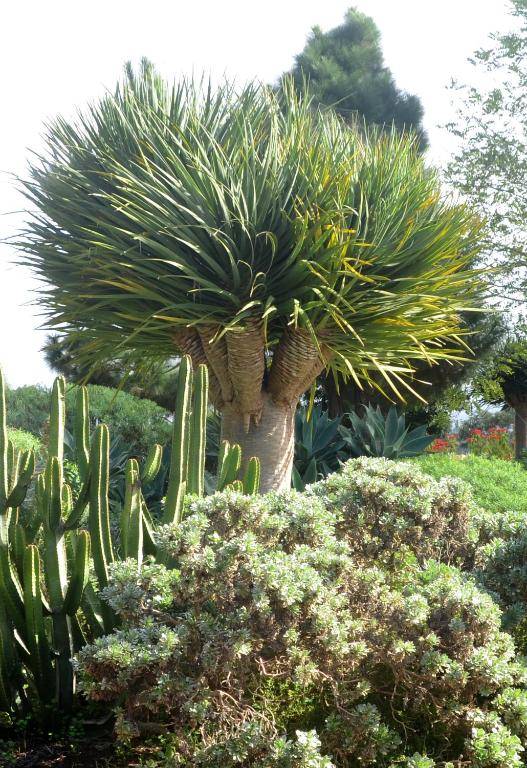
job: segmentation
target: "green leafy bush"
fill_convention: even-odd
[[[118,437],[128,446],[131,454],[145,454],[150,446],[155,443],[165,444],[170,440],[171,426],[168,413],[152,401],[136,397],[126,392],[98,385],[88,385],[91,408],[90,416],[92,428],[101,422],[107,424],[113,436]],[[45,434],[49,415],[50,391],[42,386],[26,386],[6,391],[7,411],[9,415],[9,426],[23,430],[39,437]],[[66,395],[68,419],[66,427],[72,433],[76,387],[69,387]]]
[[[131,454],[135,453],[145,455],[152,444],[157,443],[164,445],[169,441],[172,429],[168,413],[152,401],[135,397],[129,393],[98,385],[89,385],[88,389],[90,402],[90,417],[93,427],[96,423],[103,422],[108,426],[112,435],[120,438],[122,442],[128,446]],[[75,394],[77,390],[73,387],[66,393],[66,401],[70,414],[74,413]]]
[[[294,492],[247,498],[229,491],[190,503],[181,525],[162,528],[158,540],[174,568],[147,561],[139,574],[134,560],[114,565],[104,597],[121,618],[121,628],[84,649],[79,657],[82,685],[89,698],[111,702],[118,711],[118,732],[129,737],[156,723],[174,728],[171,763],[206,768],[229,768],[241,765],[269,768],[377,766],[381,768],[445,766],[484,768],[519,767],[527,726],[526,670],[515,654],[512,638],[500,629],[500,609],[470,576],[440,560],[457,556],[443,543],[446,536],[458,536],[461,545],[469,539],[470,495],[463,483],[428,479],[413,466],[363,460],[349,462],[340,474],[303,493]],[[383,547],[388,537],[395,538],[387,557]]]
[[[472,488],[476,502],[490,512],[500,513],[512,510],[522,515],[523,521],[527,512],[527,473],[518,463],[472,455],[425,455],[412,459],[412,464],[433,477],[438,479],[448,476],[460,478],[466,481]]]
[[[50,402],[50,391],[45,387],[37,385],[30,385],[6,390],[7,413],[9,414],[9,426],[26,431],[36,436],[40,436],[48,419]]]

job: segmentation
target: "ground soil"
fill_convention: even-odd
[[[109,728],[95,733],[87,733],[81,737],[64,739],[42,734],[25,734],[21,736],[15,736],[4,730],[0,732],[0,768],[133,768],[144,764],[144,760],[148,758],[152,759],[155,752],[147,747],[128,750],[118,749]]]

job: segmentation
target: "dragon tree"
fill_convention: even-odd
[[[24,188],[33,208],[21,244],[27,262],[43,281],[39,299],[47,315],[47,328],[65,333],[83,366],[122,357],[146,368],[183,353],[208,366],[211,404],[222,414],[222,437],[241,445],[244,457],[259,456],[262,465],[261,490],[289,487],[294,445],[294,412],[300,397],[312,388],[320,372],[361,385],[369,381],[400,399],[412,386],[413,363],[424,360],[430,367],[444,359],[459,360],[468,355],[459,314],[476,304],[481,286],[472,266],[479,247],[481,226],[468,209],[443,197],[436,172],[426,166],[414,136],[347,125],[329,109],[315,109],[307,95],[297,95],[291,83],[278,92],[262,85],[208,87],[185,80],[170,87],[145,61],[138,73],[128,67],[122,83],[73,119],[57,119],[46,129],[46,149],[32,163]]]

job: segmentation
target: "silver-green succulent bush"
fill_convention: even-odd
[[[500,608],[472,577],[451,564],[471,545],[469,518],[476,513],[464,485],[431,480],[412,467],[383,460],[360,460],[348,463],[341,472],[307,491],[249,497],[229,492],[190,502],[181,525],[162,528],[158,540],[171,567],[146,561],[140,571],[132,559],[114,565],[104,597],[121,619],[121,628],[82,650],[79,662],[82,687],[89,698],[109,702],[116,708],[118,732],[128,737],[163,726],[172,733],[171,764],[204,768],[317,768],[375,766],[382,768],[506,768],[520,766],[527,733],[526,667],[516,655],[513,639],[501,629]],[[445,547],[445,538],[458,536],[457,547]]]
[[[496,537],[479,549],[476,561],[476,572],[478,579],[486,588],[494,593],[503,611],[504,626],[510,630],[520,630],[521,636],[525,635],[525,627],[527,627],[527,536],[524,530],[508,538]]]
[[[368,561],[372,558],[386,562],[400,559],[405,552],[413,554],[421,562],[431,557],[450,563],[458,563],[467,559],[478,541],[481,513],[474,504],[469,487],[457,478],[444,478],[438,481],[421,472],[411,463],[395,462],[382,458],[369,458],[363,457],[346,463],[341,471],[308,488],[307,495],[321,499],[334,518],[338,535],[344,538],[353,554]]]

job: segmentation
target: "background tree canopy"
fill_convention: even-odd
[[[302,52],[297,56],[291,73],[298,88],[302,90],[307,79],[315,103],[332,108],[347,119],[358,115],[368,123],[389,126],[393,123],[399,130],[413,128],[419,136],[421,147],[426,148],[427,140],[422,124],[423,109],[418,97],[407,93],[397,88],[391,71],[385,66],[381,45],[380,32],[373,19],[351,7],[340,26],[325,32],[315,26]]]
[[[512,0],[515,29],[505,34],[491,35],[492,46],[476,51],[472,61],[484,86],[456,86],[463,98],[457,120],[448,127],[459,140],[459,149],[448,169],[447,176],[450,182],[489,222],[487,241],[485,246],[486,260],[491,266],[502,268],[494,274],[493,296],[508,300],[524,301],[527,284],[525,274],[527,239],[525,224],[527,217],[527,65],[527,0]]]
[[[527,335],[525,326],[519,325],[498,348],[491,358],[483,362],[472,383],[473,393],[484,402],[496,405],[505,405],[513,409],[515,414],[515,441],[516,457],[520,459],[527,446]]]

